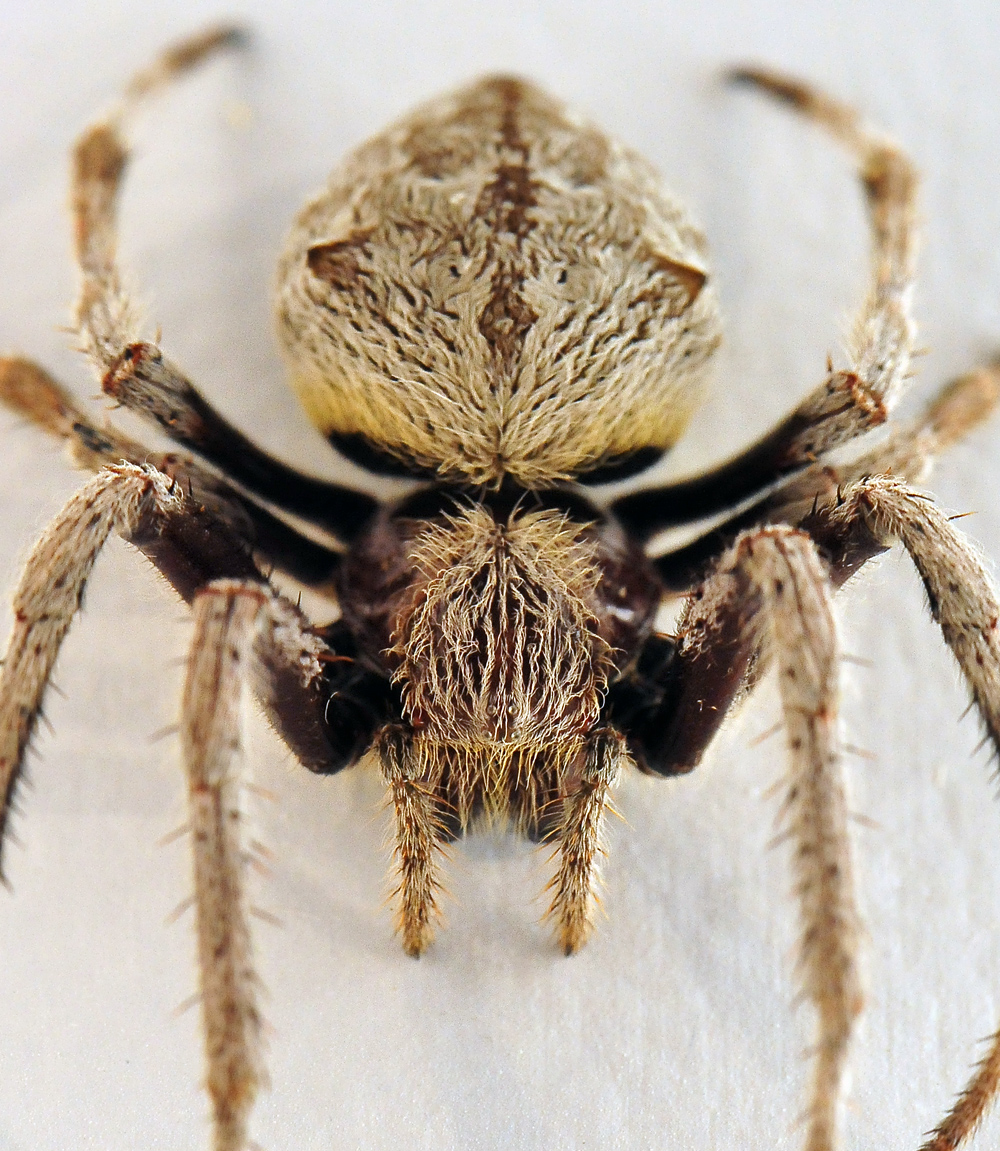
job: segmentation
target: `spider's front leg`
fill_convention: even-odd
[[[822,553],[833,585],[840,585],[866,561],[899,541],[905,547],[925,584],[931,611],[967,682],[990,742],[1000,752],[1000,594],[975,550],[930,498],[895,476],[877,475],[855,480],[831,498],[817,502],[799,524]],[[676,688],[674,703],[709,697],[710,706],[726,707],[738,688],[711,673],[708,642],[714,632],[723,638],[723,659],[743,651],[739,631],[725,611],[713,611],[711,593],[689,608],[678,649],[680,686]],[[1000,1090],[1000,1032],[996,1030],[987,1051],[956,1103],[923,1145],[920,1151],[955,1151],[971,1136]],[[686,763],[671,745],[663,744],[658,768],[669,771],[694,764],[701,748]],[[712,584],[725,569],[725,565],[704,584],[703,592],[710,593]],[[945,396],[957,402],[972,383],[966,382],[961,390]],[[794,749],[795,738],[786,705],[786,725]],[[745,669],[752,659],[752,652],[743,656]],[[838,863],[830,873],[839,875],[843,869]]]
[[[296,607],[267,584],[254,564],[246,542],[229,519],[215,517],[177,482],[152,467],[125,463],[103,468],[76,493],[35,546],[14,597],[15,623],[0,678],[0,833],[4,830],[12,796],[60,646],[79,606],[93,564],[112,531],[140,548],[194,605],[195,630],[185,686],[181,731],[190,800],[202,1001],[208,1069],[207,1084],[214,1106],[216,1151],[245,1151],[250,1106],[264,1078],[243,875],[247,857],[240,826],[239,705],[245,683],[253,687],[280,735],[306,766],[326,773],[347,765],[377,724],[373,716],[328,707],[339,663],[324,663],[333,654]]]
[[[965,678],[989,740],[1000,754],[1000,593],[973,547],[928,496],[893,476],[876,476],[856,481],[834,501],[817,507],[804,523],[830,557],[835,568],[852,566],[859,551],[881,549],[900,541],[909,554],[925,586],[932,613]],[[974,1132],[1000,1091],[1000,1028],[991,1039],[989,1049],[953,1107],[923,1145],[920,1151],[956,1151]]]
[[[281,642],[277,634],[291,623],[286,602],[264,585],[248,581],[219,580],[199,591],[194,604],[195,629],[183,695],[181,737],[189,793],[190,831],[193,847],[196,915],[202,1011],[207,1066],[206,1087],[213,1104],[215,1151],[243,1151],[248,1145],[248,1119],[258,1089],[267,1083],[262,1054],[261,1028],[244,878],[248,848],[241,833],[240,707],[245,684],[260,640],[270,645]],[[319,646],[302,652],[305,680],[317,677]]]
[[[804,994],[816,1009],[818,1026],[807,1112],[806,1151],[835,1151],[850,1038],[863,1001],[857,958],[860,923],[855,901],[838,733],[838,648],[832,608],[832,583],[815,544],[806,533],[781,524],[745,531],[725,553],[706,580],[692,594],[679,624],[676,647],[661,639],[664,657],[645,683],[622,686],[610,699],[612,718],[630,706],[630,719],[619,719],[641,766],[667,776],[694,768],[734,700],[754,681],[765,662],[777,669],[788,755],[782,816],[793,854],[794,887],[802,925],[798,970]],[[647,705],[635,706],[642,694]]]
[[[189,669],[182,728],[189,779],[204,1013],[209,1064],[208,1081],[217,1119],[216,1151],[244,1151],[246,1115],[261,1077],[259,1027],[242,884],[243,856],[236,817],[238,784],[232,766],[237,739],[238,671],[256,637],[256,620],[264,615],[275,624],[266,642],[275,646],[278,620],[295,608],[280,609],[278,596],[258,580],[213,584],[195,597],[195,642]],[[151,468],[123,464],[100,471],[70,501],[33,550],[14,598],[15,623],[0,679],[0,832],[4,829],[12,795],[59,648],[78,608],[93,564],[111,531],[133,540],[161,536],[182,516],[187,498],[171,479]],[[313,666],[296,668],[301,682],[318,677],[321,642],[299,628],[300,652]],[[235,567],[256,572],[245,553],[236,547],[232,557]],[[220,594],[232,601],[220,626],[216,604]]]

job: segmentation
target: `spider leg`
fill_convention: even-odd
[[[680,593],[699,581],[714,559],[743,531],[766,522],[781,522],[798,525],[818,500],[833,500],[839,491],[852,482],[868,476],[889,472],[910,482],[920,482],[928,477],[938,456],[990,417],[1000,401],[1000,364],[992,363],[955,379],[939,392],[916,420],[893,425],[885,440],[850,463],[832,465],[819,461],[790,479],[744,512],[688,544],[653,560],[665,588]],[[843,582],[833,570],[835,585]]]
[[[831,1151],[835,1148],[850,1038],[864,1000],[856,960],[860,923],[855,901],[837,727],[838,683],[838,649],[832,609],[832,591],[822,561],[806,535],[776,526],[743,538],[736,546],[737,569],[760,598],[765,625],[764,650],[777,666],[789,757],[789,774],[782,815],[793,842],[793,863],[803,931],[798,961],[804,991],[817,1010],[818,1028],[807,1118],[806,1151]]]
[[[261,633],[285,627],[286,605],[265,584],[220,579],[200,590],[194,600],[195,627],[183,695],[181,737],[189,790],[190,820],[194,859],[195,900],[204,1038],[208,1069],[206,1085],[213,1107],[215,1151],[244,1151],[248,1142],[247,1121],[258,1089],[267,1083],[262,1056],[261,1029],[244,879],[246,854],[241,835],[240,776],[238,768],[241,700]]]
[[[264,1081],[242,877],[245,855],[240,844],[237,771],[239,703],[244,683],[251,685],[280,733],[306,766],[326,772],[347,764],[336,748],[358,744],[357,733],[325,728],[326,687],[323,659],[330,654],[325,642],[308,628],[301,613],[263,580],[241,542],[224,521],[215,521],[171,478],[149,466],[126,463],[104,467],[73,496],[33,549],[14,599],[14,627],[0,677],[0,834],[5,827],[13,792],[59,648],[80,603],[93,564],[112,531],[141,548],[178,588],[191,591],[196,627],[185,686],[181,732],[189,784],[205,1038],[209,1069],[207,1082],[215,1113],[215,1151],[244,1151],[247,1118],[258,1086]],[[212,569],[227,571],[236,578],[214,579]]]
[[[696,765],[733,702],[750,688],[765,665],[777,666],[789,763],[782,815],[793,849],[793,864],[803,932],[798,965],[804,993],[817,1009],[818,1031],[807,1114],[807,1151],[834,1151],[849,1043],[863,1000],[856,960],[860,923],[855,904],[837,726],[838,694],[838,648],[831,603],[833,586],[817,547],[806,533],[781,524],[748,530],[739,536],[688,600],[674,643],[661,639],[662,651],[651,704],[622,725],[638,764],[664,776],[689,771]]]
[[[967,435],[992,415],[1000,399],[1000,363],[995,362],[974,370],[948,383],[931,401],[915,421],[893,427],[886,440],[840,470],[840,483],[887,472],[912,483],[922,482],[929,476],[937,457]]]
[[[282,570],[304,585],[329,590],[341,560],[340,554],[311,539],[237,490],[232,484],[186,454],[153,452],[108,426],[98,427],[78,408],[69,393],[32,361],[0,357],[0,403],[24,416],[51,435],[66,440],[74,465],[96,473],[103,467],[125,461],[140,465],[149,464],[173,478],[195,503],[209,509],[215,518],[229,523],[240,537],[269,564]],[[194,586],[181,592],[189,600]],[[224,568],[212,574],[232,574]]]
[[[192,448],[246,489],[328,529],[341,541],[350,540],[368,522],[378,505],[374,499],[351,489],[303,476],[261,451],[211,408],[177,366],[165,358],[157,344],[140,341],[138,322],[123,283],[116,256],[117,202],[129,155],[126,139],[127,124],[144,98],[217,51],[242,43],[243,35],[237,28],[219,27],[172,47],[130,82],[118,107],[107,117],[86,130],[75,145],[72,172],[72,202],[75,225],[76,256],[82,277],[75,317],[84,347],[108,394],[159,425],[179,444]]]
[[[732,79],[772,94],[833,134],[855,157],[867,197],[874,241],[869,290],[856,320],[848,351],[850,367],[840,372],[830,368],[824,381],[776,428],[750,449],[714,470],[692,479],[628,494],[612,502],[612,508],[633,536],[645,541],[666,528],[695,521],[742,503],[787,475],[807,466],[824,454],[882,424],[903,393],[908,379],[914,332],[910,305],[916,244],[915,211],[917,176],[909,160],[890,142],[864,125],[853,109],[797,81],[760,69],[745,68],[732,73]]]
[[[76,143],[73,155],[71,192],[76,257],[82,278],[76,308],[76,322],[86,351],[100,375],[107,371],[137,336],[137,317],[125,290],[116,259],[116,203],[129,153],[124,142],[125,128],[144,98],[218,51],[241,43],[244,35],[235,27],[220,25],[167,49],[151,66],[133,78],[119,103],[105,119],[86,130]]]
[[[182,497],[166,476],[131,464],[106,469],[84,485],[51,523],[31,553],[13,601],[14,625],[0,676],[0,834],[4,830],[12,796],[31,735],[41,712],[42,697],[64,636],[79,607],[90,571],[109,534],[114,530],[127,537],[138,533],[144,522],[156,515],[168,516],[181,506]]]
[[[128,462],[105,467],[83,485],[44,532],[30,555],[13,599],[14,624],[0,678],[0,862],[12,797],[59,648],[79,605],[92,567],[109,534],[115,532],[140,549],[189,603],[206,583],[223,577],[265,585],[244,539],[231,522],[186,493],[179,482],[152,467]],[[383,720],[380,712],[340,708],[330,714],[329,701],[339,664],[320,663],[331,651],[298,610],[285,600],[282,626],[271,629],[259,642],[254,688],[277,732],[306,768],[330,773],[348,765]],[[383,707],[383,700],[372,698],[372,708]],[[375,690],[368,686],[365,699]]]
[[[924,583],[932,613],[958,663],[993,746],[1000,754],[1000,594],[973,547],[929,498],[895,477],[879,476],[860,481],[844,492],[839,502],[818,508],[807,527],[831,552],[846,539],[866,532],[883,548],[899,540],[910,555]],[[921,1151],[954,1151],[973,1133],[1000,1089],[1000,1030],[996,1031],[987,1054],[952,1109],[923,1146]]]
[[[593,926],[596,898],[596,888],[599,878],[598,861],[601,854],[601,827],[609,793],[629,760],[624,738],[614,730],[606,729],[592,733],[585,747],[585,762],[579,780],[569,790],[563,802],[562,819],[553,837],[558,847],[559,867],[549,886],[554,895],[547,915],[555,921],[559,943],[566,955],[574,953],[585,943]]]
[[[798,524],[816,501],[831,500],[852,483],[882,474],[891,475],[908,483],[921,483],[928,478],[938,457],[992,415],[1000,398],[1000,364],[993,363],[961,376],[941,389],[916,420],[893,426],[885,440],[849,463],[836,465],[815,465],[776,491],[762,507],[769,518]]]
[[[176,366],[166,359],[156,345],[142,342],[130,344],[103,377],[102,389],[124,407],[159,425],[173,441],[196,452],[232,481],[259,497],[328,531],[342,547],[356,537],[370,521],[380,504],[373,497],[341,485],[305,476],[265,453],[215,411]]]
[[[756,646],[738,617],[730,613],[712,616],[716,587],[711,576],[698,587],[703,572],[744,533],[773,522],[805,529],[820,543],[834,588],[840,588],[865,562],[886,550],[886,545],[867,527],[865,518],[843,494],[859,483],[889,470],[901,481],[915,482],[928,474],[937,456],[991,415],[1000,397],[1000,365],[991,365],[963,376],[944,387],[916,420],[895,427],[886,440],[851,464],[834,466],[818,464],[788,482],[764,502],[688,546],[654,560],[666,587],[680,591],[695,585],[698,589],[682,623],[678,644],[658,636],[638,668],[640,695],[628,680],[611,689],[609,719],[627,713],[624,724],[641,766],[658,774],[679,774],[694,769],[733,703],[751,689],[757,673]],[[702,617],[713,619],[710,643]],[[846,508],[832,521],[832,508]],[[642,662],[652,663],[644,673]]]

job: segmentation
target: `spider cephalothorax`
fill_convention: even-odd
[[[666,776],[694,769],[726,713],[771,665],[778,671],[788,756],[784,809],[803,927],[799,973],[818,1020],[806,1137],[808,1151],[834,1151],[850,1036],[862,1004],[856,957],[859,935],[837,733],[838,659],[831,595],[864,563],[899,540],[911,555],[992,740],[1000,746],[1000,604],[977,556],[928,496],[914,489],[937,454],[986,415],[997,401],[1000,371],[984,368],[944,390],[921,418],[862,452],[829,454],[887,420],[910,375],[915,176],[906,158],[841,104],[762,69],[733,74],[791,105],[835,135],[856,159],[874,224],[872,278],[844,370],[833,370],[777,428],[730,463],[688,480],[599,500],[592,485],[643,471],[675,441],[701,394],[720,328],[701,235],[646,163],[525,81],[491,76],[423,107],[353,152],[297,218],[278,268],[278,331],[305,407],[335,448],[375,473],[411,476],[411,492],[393,502],[303,475],[265,454],[220,417],[155,343],[141,341],[115,259],[116,199],[127,161],[126,123],[146,94],[238,35],[224,28],[179,45],[134,79],[116,113],[83,134],[73,156],[73,212],[81,287],[75,320],[106,394],[161,427],[181,451],[160,455],[89,419],[44,371],[21,359],[0,359],[0,399],[70,444],[76,463],[94,473],[37,543],[15,597],[15,625],[0,681],[0,832],[62,640],[103,542],[115,531],[142,551],[193,607],[195,627],[180,732],[189,787],[204,1022],[216,1151],[245,1151],[251,1105],[264,1076],[243,872],[248,854],[241,829],[238,702],[249,683],[285,742],[309,770],[334,773],[369,755],[379,763],[396,816],[397,921],[406,952],[418,956],[433,939],[442,844],[480,820],[501,820],[555,848],[550,916],[566,953],[580,947],[592,926],[603,817],[613,783],[627,766]],[[953,1151],[977,1124],[1000,1081],[1000,1034],[961,1098],[924,1149]],[[273,568],[329,597],[338,620],[317,628],[263,574]],[[649,544],[663,528],[693,524],[687,544],[657,556]],[[686,596],[673,635],[656,632],[658,608],[673,594]]]

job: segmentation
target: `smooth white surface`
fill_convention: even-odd
[[[728,329],[715,396],[676,455],[678,471],[718,460],[761,431],[819,379],[862,289],[867,238],[859,191],[845,160],[823,139],[772,106],[719,85],[720,66],[747,57],[783,66],[853,101],[909,148],[924,175],[925,243],[917,308],[927,354],[907,410],[1000,345],[1000,120],[996,7],[987,0],[959,4],[735,2],[431,4],[234,2],[224,12],[244,17],[257,33],[252,51],[188,81],[146,115],[124,201],[123,255],[166,347],[218,405],[267,446],[320,472],[333,466],[283,385],[268,314],[271,270],[288,218],[344,150],[420,99],[487,69],[513,68],[541,81],[650,156],[706,225]],[[797,1148],[810,1018],[792,1010],[794,926],[783,850],[768,851],[776,803],[764,795],[780,771],[781,738],[750,746],[777,719],[774,692],[766,685],[693,777],[667,783],[632,777],[621,788],[607,871],[606,922],[581,956],[561,959],[540,922],[545,856],[512,840],[473,839],[453,850],[447,930],[419,964],[401,955],[386,907],[387,825],[377,778],[358,770],[319,780],[298,769],[256,716],[247,741],[256,778],[278,801],[258,806],[258,834],[276,859],[256,898],[285,922],[256,931],[268,1002],[272,1088],[259,1103],[252,1129],[266,1151],[342,1148]],[[195,987],[190,923],[163,924],[189,887],[185,845],[155,846],[184,816],[175,743],[149,736],[175,719],[186,616],[140,558],[116,542],[99,565],[81,618],[66,644],[31,767],[9,861],[14,896],[0,893],[0,1150],[207,1148],[197,1013],[170,1015]],[[844,665],[846,738],[878,758],[850,760],[854,808],[875,823],[856,827],[857,868],[867,923],[870,1006],[857,1048],[845,1147],[914,1148],[952,1098],[1000,1012],[1000,811],[964,696],[905,558],[892,553],[841,597],[844,648],[872,666]],[[221,13],[214,4],[177,0],[157,14],[135,1],[5,2],[0,11],[0,348],[32,354],[86,397],[97,387],[58,326],[66,322],[74,282],[64,206],[67,150],[76,133],[158,47]],[[53,446],[0,412],[0,572],[7,587],[35,534],[80,481]],[[933,482],[946,508],[978,513],[961,525],[1000,556],[1000,419],[944,460]],[[971,1147],[995,1146],[1000,1122],[994,1115]]]

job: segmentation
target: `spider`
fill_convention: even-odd
[[[1000,746],[1000,662],[998,594],[974,551],[918,484],[938,454],[988,415],[1000,394],[1000,367],[985,367],[944,388],[922,416],[852,454],[853,441],[887,422],[910,377],[916,176],[907,158],[843,104],[766,69],[740,68],[731,79],[770,94],[831,134],[856,160],[875,233],[869,285],[843,369],[835,369],[767,436],[719,468],[683,481],[607,496],[601,485],[642,474],[674,444],[702,394],[720,331],[702,235],[645,162],[526,81],[493,75],[424,106],[353,152],[296,219],[278,267],[277,326],[300,399],[334,449],[378,476],[409,477],[409,492],[391,502],[301,474],[261,451],[219,415],[153,341],[143,340],[116,261],[116,201],[128,158],[128,122],[150,94],[242,35],[222,27],[175,45],[131,81],[118,108],[83,134],[73,151],[72,204],[80,279],[75,328],[108,397],[163,430],[179,450],[160,454],[91,419],[43,369],[21,358],[0,359],[0,400],[69,445],[75,464],[93,473],[35,545],[14,598],[14,626],[0,682],[0,834],[54,664],[98,553],[113,531],[140,550],[193,608],[194,626],[179,727],[188,786],[207,1079],[216,1151],[246,1149],[253,1101],[266,1076],[243,873],[250,851],[241,804],[239,702],[250,686],[279,734],[307,769],[332,774],[370,755],[380,766],[395,817],[396,917],[404,951],[416,958],[430,945],[439,915],[442,847],[480,823],[501,822],[554,848],[549,917],[563,952],[580,949],[593,926],[604,816],[623,770],[669,777],[694,770],[723,720],[772,665],[779,681],[787,755],[783,813],[801,918],[800,981],[817,1015],[803,1144],[811,1151],[836,1148],[850,1043],[863,1000],[857,964],[859,940],[837,726],[838,662],[832,596],[861,566],[899,541],[911,556],[992,741]],[[978,1125],[1000,1082],[1000,1033],[967,1087],[922,1151],[955,1149]],[[271,568],[328,597],[340,615],[318,627],[269,580]],[[654,538],[678,526],[693,529],[686,543],[657,553]],[[673,633],[656,630],[663,602],[684,598]]]

